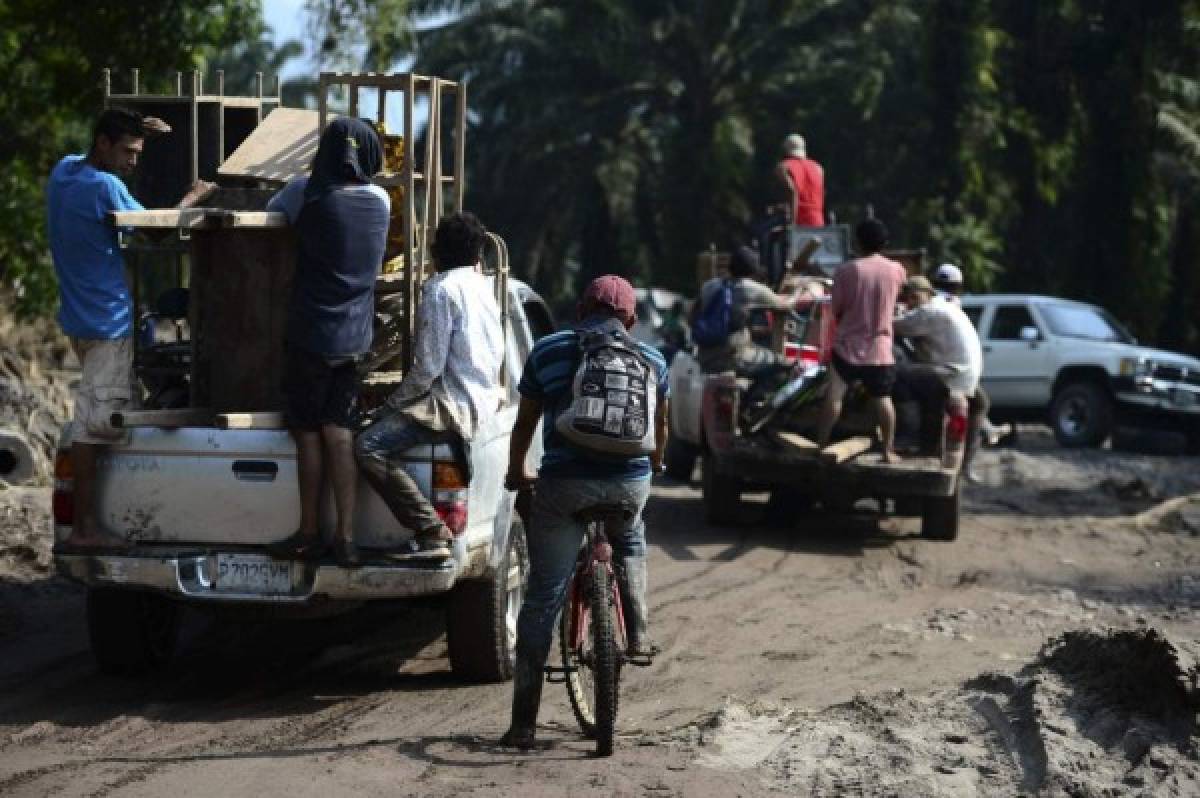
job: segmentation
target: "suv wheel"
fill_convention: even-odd
[[[1057,392],[1051,405],[1050,420],[1056,438],[1063,447],[1084,447],[1101,445],[1109,437],[1113,427],[1113,403],[1104,388],[1093,382],[1068,383]]]

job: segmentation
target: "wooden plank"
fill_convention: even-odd
[[[108,214],[109,220],[114,226],[144,229],[184,229],[201,230],[231,227],[242,228],[283,228],[289,226],[286,215],[279,212],[253,211],[234,211],[206,208],[162,209],[139,211],[115,211]]]
[[[279,184],[309,172],[318,142],[319,111],[278,107],[272,110],[225,161],[217,172],[220,177],[264,180]]]
[[[823,462],[835,464],[839,464],[866,452],[872,447],[872,439],[860,436],[851,438],[826,446],[820,453],[820,457]]]
[[[245,413],[221,413],[216,415],[216,426],[220,429],[285,429],[283,414],[278,412],[249,412]]]
[[[775,440],[781,444],[793,449],[803,452],[815,454],[820,450],[816,443],[798,434],[784,431],[775,431],[771,434]]]
[[[139,410],[116,412],[111,415],[111,424],[117,428],[146,427],[156,427],[171,428],[187,426],[209,426],[213,420],[213,412],[207,408],[179,408],[175,409]]]

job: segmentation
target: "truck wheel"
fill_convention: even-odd
[[[168,599],[152,593],[114,588],[91,588],[87,595],[87,617],[91,649],[101,671],[112,674],[134,674],[165,669],[172,659],[177,642],[180,623],[180,606]]]
[[[517,620],[525,592],[530,567],[524,526],[519,516],[514,513],[505,554],[496,570],[487,578],[461,581],[452,591],[447,611],[447,636],[450,664],[455,675],[465,680],[481,682],[505,681],[512,677],[515,658]]]
[[[958,537],[961,502],[961,475],[956,481],[953,495],[946,497],[926,497],[923,502],[921,517],[921,537],[930,540],[953,541]]]
[[[717,474],[711,453],[706,453],[703,460],[702,493],[707,522],[714,525],[723,526],[733,525],[737,521],[741,504],[741,482],[735,477]]]
[[[671,435],[668,440],[665,452],[664,462],[666,475],[678,481],[690,482],[697,457],[697,450],[694,445]]]
[[[1101,445],[1110,435],[1113,427],[1113,404],[1111,399],[1100,385],[1090,382],[1069,383],[1057,392],[1051,406],[1051,425],[1058,443],[1065,447],[1088,447]]]

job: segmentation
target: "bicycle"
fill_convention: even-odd
[[[650,665],[649,659],[627,656],[628,645],[619,579],[613,564],[609,536],[620,531],[637,511],[630,504],[600,504],[576,512],[574,518],[585,525],[586,531],[559,621],[559,641],[562,665],[546,667],[549,682],[565,682],[573,712],[585,735],[595,740],[597,756],[612,755],[618,702],[620,673],[624,664]]]

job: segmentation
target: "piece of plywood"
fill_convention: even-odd
[[[282,185],[292,178],[309,173],[318,142],[318,111],[280,107],[272,110],[218,169],[218,177],[237,180],[262,180]]]
[[[286,215],[280,212],[252,211],[237,211],[200,207],[183,209],[161,209],[137,211],[114,211],[107,213],[111,224],[119,228],[162,229],[270,228],[287,228],[288,224]]]
[[[825,462],[835,464],[842,463],[868,451],[872,445],[871,438],[859,436],[847,439],[827,446],[821,450],[820,457]]]
[[[111,423],[114,428],[148,427],[174,428],[188,426],[206,426],[213,421],[212,410],[205,408],[175,408],[177,409],[133,410],[112,413]]]
[[[278,412],[256,412],[254,413],[221,413],[216,416],[216,426],[221,429],[285,429],[283,414]]]
[[[811,453],[815,454],[819,449],[816,443],[798,434],[784,431],[776,431],[772,435],[778,442],[800,452]]]

